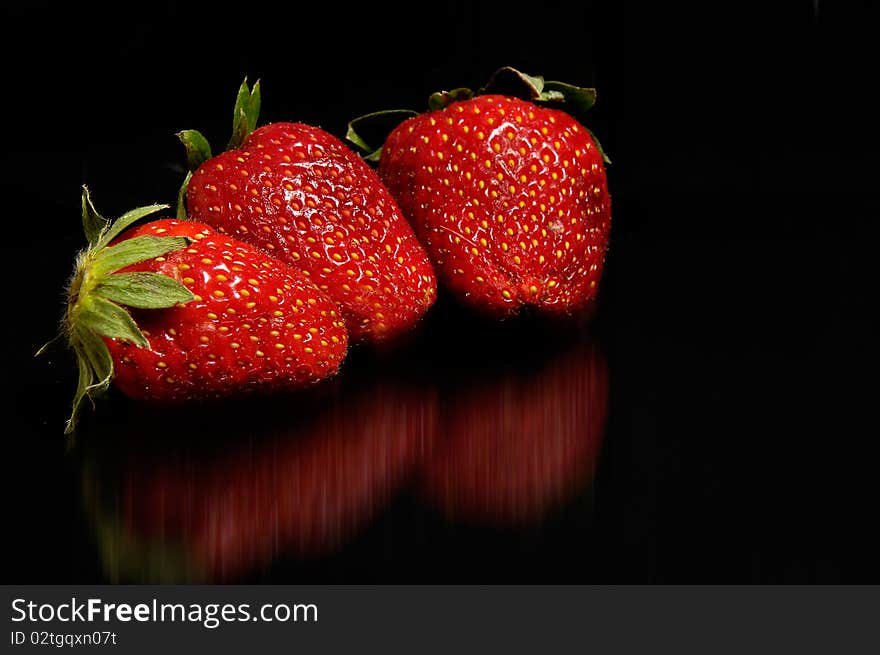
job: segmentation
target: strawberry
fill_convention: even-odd
[[[138,219],[164,208],[161,204],[131,211],[111,224],[96,213],[86,190],[83,193],[83,222],[90,247],[78,256],[63,328],[79,364],[79,382],[67,431],[72,431],[82,401],[107,389],[111,381],[125,394],[137,400],[168,403],[237,395],[257,390],[268,392],[299,388],[335,374],[347,351],[347,334],[337,306],[299,272],[251,247],[200,223],[163,218],[122,232]]]
[[[245,80],[239,93],[230,149],[212,158],[205,138],[190,129],[179,134],[187,149],[192,173],[185,188],[185,210],[192,217],[251,244],[301,271],[340,306],[353,339],[360,341],[384,341],[409,330],[434,303],[437,281],[425,252],[376,172],[336,137],[315,126],[281,121],[255,129],[259,110],[259,82],[250,91]]]
[[[591,304],[597,296],[610,230],[610,200],[602,150],[587,128],[556,105],[583,112],[595,102],[595,91],[529,76],[505,67],[475,97],[467,88],[432,95],[428,113],[401,112],[397,116],[410,116],[391,131],[378,154],[380,176],[394,195],[429,254],[441,282],[462,302],[490,315],[504,317],[529,306],[540,314],[569,315]],[[367,143],[357,134],[375,118],[387,122],[396,112],[379,112],[352,122],[349,138],[364,148]],[[528,99],[513,96],[518,91]]]

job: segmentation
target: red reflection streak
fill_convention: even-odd
[[[436,409],[433,396],[424,389],[403,390],[378,384],[358,395],[341,399],[322,409],[312,421],[287,431],[281,426],[275,426],[272,433],[240,444],[210,460],[186,450],[166,453],[156,462],[130,453],[120,492],[121,530],[125,538],[117,540],[117,546],[133,539],[149,545],[150,557],[155,558],[156,547],[168,549],[185,569],[174,576],[227,582],[270,564],[280,553],[309,558],[330,553],[354,536],[379,513],[425,454],[434,432]],[[126,553],[113,553],[113,558],[125,557]]]
[[[590,343],[582,343],[555,358],[539,371],[517,377],[505,377],[457,394],[451,401],[440,431],[441,441],[422,472],[420,490],[425,498],[453,520],[495,525],[521,525],[536,521],[591,481],[601,445],[608,407],[609,381],[606,361],[596,346]]]

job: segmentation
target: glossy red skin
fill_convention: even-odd
[[[569,314],[587,306],[597,295],[610,231],[610,199],[602,157],[588,131],[567,114],[508,96],[484,95],[406,120],[391,133],[383,148],[379,172],[427,250],[439,278],[462,302],[490,315],[507,317],[527,305],[549,314]]]
[[[149,348],[140,348],[124,340],[105,339],[114,362],[114,384],[125,394],[137,400],[173,403],[199,399],[241,395],[256,391],[271,392],[302,388],[335,374],[347,352],[348,336],[338,307],[298,271],[266,256],[263,252],[199,223],[164,218],[127,231],[119,241],[144,235],[191,237],[191,246],[156,259],[128,267],[121,272],[150,271],[177,279],[197,297],[188,303],[163,310],[130,310],[133,318],[149,341]]]
[[[301,270],[322,290],[341,305],[353,341],[381,341],[411,329],[436,299],[436,278],[426,254],[397,205],[373,169],[335,137],[318,128],[300,123],[274,123],[255,130],[237,150],[227,151],[204,163],[193,175],[186,194],[189,215],[249,243]]]
[[[591,483],[602,444],[609,399],[609,377],[605,358],[593,344],[583,343],[551,362],[537,374],[516,378],[503,378],[460,393],[447,409],[441,431],[445,441],[438,444],[419,477],[419,487],[422,497],[454,521],[495,526],[522,526],[534,523]]]
[[[423,389],[404,389],[379,382],[359,393],[333,402],[310,421],[298,421],[295,416],[284,422],[274,419],[268,428],[261,416],[253,420],[254,437],[242,443],[239,435],[217,435],[223,440],[239,437],[230,447],[207,453],[190,452],[183,447],[164,452],[159,459],[129,450],[118,492],[123,535],[148,548],[134,549],[164,559],[155,549],[164,547],[182,569],[176,575],[213,582],[235,581],[267,566],[278,556],[313,558],[334,552],[364,528],[388,503],[430,450],[436,426],[436,396]],[[108,553],[110,561],[132,553]],[[134,564],[135,571],[147,568]]]

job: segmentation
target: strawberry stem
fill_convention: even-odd
[[[77,255],[74,274],[69,285],[67,307],[59,336],[65,337],[75,356],[78,368],[78,380],[71,413],[65,428],[65,435],[74,431],[80,410],[86,398],[91,401],[108,389],[113,373],[113,360],[103,338],[125,339],[140,347],[148,347],[149,343],[124,306],[146,308],[165,308],[190,301],[194,297],[186,287],[172,278],[153,273],[116,273],[122,268],[186,247],[190,242],[186,237],[162,237],[144,236],[126,240],[114,245],[108,245],[127,228],[140,219],[167,207],[167,205],[153,205],[132,210],[115,221],[109,221],[100,216],[92,205],[88,189],[84,186],[82,200],[84,229],[89,245]],[[37,354],[45,351],[45,345]]]

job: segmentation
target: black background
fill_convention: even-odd
[[[80,246],[79,187],[88,182],[100,211],[112,217],[138,204],[173,202],[184,162],[175,131],[198,127],[217,145],[228,135],[233,93],[245,75],[263,82],[263,122],[301,119],[343,137],[348,119],[379,108],[423,107],[431,90],[479,85],[501,64],[598,89],[599,101],[588,123],[610,154],[609,180],[613,202],[612,240],[595,331],[611,364],[611,413],[588,512],[582,502],[527,533],[451,527],[404,495],[343,551],[315,562],[281,561],[258,580],[291,582],[878,582],[874,525],[877,515],[874,336],[868,308],[876,302],[878,130],[876,120],[877,10],[868,3],[544,2],[533,4],[459,2],[360,6],[276,4],[118,3],[109,6],[37,1],[3,9],[0,54],[6,66],[2,107],[5,294],[4,431],[6,582],[102,582],[94,536],[83,516],[76,459],[67,453],[61,431],[74,378],[64,355],[33,361],[32,352],[54,334],[73,255]],[[428,322],[432,343],[414,346],[413,366],[438,361],[468,335],[469,319],[443,305]]]

